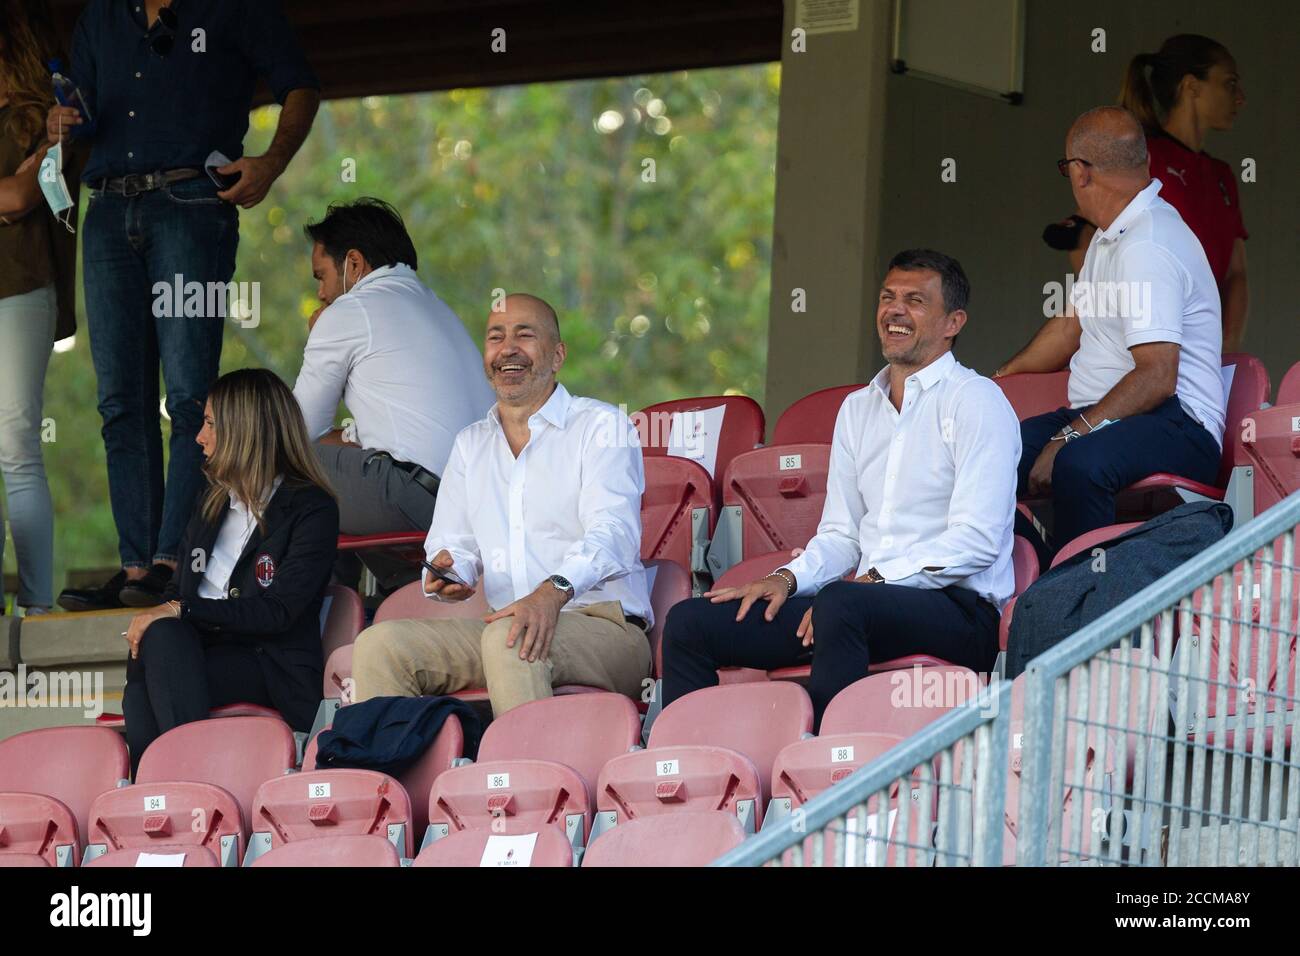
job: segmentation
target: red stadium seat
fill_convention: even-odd
[[[1284,375],[1277,392],[1276,405],[1283,405],[1300,403],[1300,361],[1290,367]]]
[[[415,867],[478,867],[491,866],[572,867],[574,863],[574,850],[559,827],[543,827],[534,832],[511,835],[497,834],[487,830],[461,830],[434,842],[423,849],[411,865]],[[528,851],[528,862],[523,862],[523,853],[511,853],[522,839],[526,841],[530,835],[536,839]],[[497,849],[502,843],[510,848]]]
[[[178,864],[161,860],[149,861],[148,857],[181,858],[182,862],[178,865],[185,868],[214,868],[222,866],[217,857],[206,847],[187,844],[162,844],[157,846],[137,847],[112,852],[90,859],[84,866],[106,868],[135,868],[155,866],[174,866]],[[141,861],[142,856],[147,859]]]
[[[835,424],[840,408],[848,395],[866,386],[860,384],[826,387],[813,392],[796,401],[781,414],[776,423],[772,438],[772,445],[782,445],[798,443],[831,443]]]
[[[51,865],[42,856],[35,854],[12,853],[0,852],[0,868],[47,868]]]
[[[573,846],[584,846],[590,833],[593,785],[602,766],[611,758],[624,754],[640,743],[640,720],[635,706],[623,695],[602,692],[538,700],[515,707],[495,719],[484,734],[475,764],[457,767],[438,776],[428,796],[430,827],[426,844],[459,829],[481,829],[510,833],[528,832],[547,826],[561,827]]]
[[[702,466],[686,458],[646,455],[643,459],[645,470],[645,488],[641,504],[641,521],[642,525],[641,556],[643,562],[659,559],[673,560],[695,575],[707,573],[706,553],[716,520],[714,483]]]
[[[709,568],[716,580],[740,560],[747,560],[774,551],[805,547],[817,531],[825,502],[831,445],[805,443],[768,446],[738,455],[732,461],[722,478],[722,508],[708,557]]]
[[[868,676],[843,689],[827,706],[818,737],[789,744],[780,752],[773,770],[772,797],[765,819],[765,826],[779,825],[797,807],[958,706],[975,700],[986,681],[969,669],[952,665],[901,670]],[[914,843],[921,839],[920,814],[910,824]]]
[[[663,709],[651,730],[648,749],[614,757],[602,768],[596,790],[601,830],[645,816],[691,809],[725,810],[739,817],[749,830],[758,828],[768,795],[773,762],[780,749],[812,730],[812,705],[804,689],[790,682],[740,684],[706,688],[687,694]]]
[[[582,867],[703,867],[745,841],[745,832],[733,814],[716,811],[684,811],[632,820],[601,835],[586,852]]]
[[[1300,489],[1300,418],[1300,398],[1292,402],[1253,412],[1243,419],[1239,433],[1241,462],[1253,468],[1253,513],[1258,515]],[[1300,380],[1293,386],[1300,391]]]
[[[238,866],[244,846],[245,829],[238,800],[227,789],[204,782],[190,782],[175,778],[160,786],[144,784],[105,791],[92,803],[87,841],[86,859],[138,850],[152,852],[152,847],[178,845],[206,849],[227,866]]]
[[[259,788],[253,802],[252,829],[246,863],[275,848],[295,841],[353,834],[377,835],[391,841],[403,858],[412,858],[414,845],[411,801],[404,787],[395,779],[385,774],[362,769],[330,769],[292,774],[267,780]]]
[[[651,587],[651,600],[654,622],[647,635],[650,642],[654,677],[660,677],[662,661],[662,636],[664,624],[671,608],[676,604],[693,596],[691,576],[677,562],[665,560],[644,561],[648,576],[652,573],[654,577]]]
[[[96,727],[57,727],[27,731],[0,741],[0,854],[40,854],[51,866],[75,866],[80,860],[82,838],[86,835],[91,804],[100,792],[114,788],[129,776],[129,756],[121,736],[114,731]]]
[[[452,768],[464,755],[464,733],[460,718],[453,714],[448,716],[433,743],[417,760],[396,777],[411,799],[411,825],[409,829],[413,841],[421,839],[428,826],[428,811],[427,796],[436,778],[442,773]],[[302,766],[304,772],[317,770],[316,759],[318,740],[317,734],[310,739],[305,751]]]
[[[424,557],[424,545],[427,535],[427,529],[400,531],[368,535],[340,535],[337,544],[337,550],[362,552],[369,551],[380,551],[419,567]]]
[[[354,589],[339,585],[330,585],[325,600],[326,606],[323,610],[322,635],[322,657],[327,659],[336,647],[353,643],[365,625],[364,608],[360,595]]]
[[[264,717],[234,717],[218,720],[204,720],[180,725],[157,738],[141,756],[135,786],[123,790],[167,796],[170,782],[202,783],[222,789],[234,797],[240,810],[245,832],[252,813],[252,801],[260,784],[294,769],[296,761],[296,747],[292,731],[282,720]]]
[[[827,706],[820,729],[823,736],[850,733],[867,732],[891,735],[905,738],[913,735],[954,708],[974,700],[986,682],[981,676],[964,667],[943,665],[870,675],[855,682],[838,693]]]
[[[673,400],[650,405],[633,415],[632,419],[637,428],[643,453],[647,457],[668,455],[672,416],[725,407],[712,476],[716,479],[722,475],[732,458],[759,445],[763,441],[765,426],[763,411],[756,401],[746,396],[728,395]]]
[[[1050,373],[1020,373],[998,377],[994,381],[999,385],[1020,421],[1058,409],[1068,404],[1068,385],[1069,369]]]
[[[345,835],[318,839],[290,842],[259,857],[251,863],[251,867],[280,867],[303,868],[336,867],[400,867],[400,861],[397,850],[387,839],[373,835]]]

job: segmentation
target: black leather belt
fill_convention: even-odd
[[[625,615],[625,620],[629,623],[645,631],[648,631],[648,625],[645,619],[638,616],[630,615]]]
[[[183,168],[165,171],[159,171],[143,174],[130,174],[125,176],[100,179],[89,183],[92,189],[120,194],[129,197],[161,188],[172,183],[198,178],[202,173],[199,169]]]
[[[368,456],[363,464],[367,464],[375,458],[381,457],[389,460],[392,466],[409,474],[413,480],[432,495],[437,496],[440,483],[439,477],[416,463],[402,461],[395,459],[389,452],[381,451]]]

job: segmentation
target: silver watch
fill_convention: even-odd
[[[566,592],[571,600],[575,595],[575,589],[569,580],[558,574],[553,574],[548,579],[554,588],[560,591]]]

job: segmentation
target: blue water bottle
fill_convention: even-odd
[[[48,64],[51,74],[54,95],[59,105],[76,108],[81,115],[82,125],[71,128],[70,134],[75,137],[89,135],[94,129],[93,117],[79,88],[73,80],[62,73],[63,65],[60,59],[53,59]]]

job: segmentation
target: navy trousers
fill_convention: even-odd
[[[971,590],[954,586],[929,590],[888,584],[839,581],[827,585],[814,597],[788,598],[771,622],[765,621],[766,602],[756,602],[743,621],[737,622],[738,601],[713,604],[709,598],[695,598],[678,603],[669,612],[663,636],[663,706],[694,690],[719,684],[717,668],[735,666],[771,669],[812,662],[812,671],[808,687],[814,710],[814,729],[818,728],[827,705],[839,691],[867,675],[869,663],[925,653],[982,673],[990,671],[998,653],[999,611]],[[813,607],[814,646],[804,649],[795,631],[808,607]]]
[[[1057,454],[1053,464],[1051,493],[1054,507],[1053,545],[1058,549],[1083,533],[1115,523],[1115,497],[1122,489],[1150,475],[1164,471],[1210,485],[1216,480],[1222,451],[1209,432],[1185,412],[1176,396],[1170,398],[1146,414],[1131,416],[1071,442]],[[1028,495],[1028,476],[1035,462],[1053,434],[1089,410],[1090,406],[1077,409],[1064,408],[1027,419],[1021,423],[1022,457],[1019,464],[1017,494],[1021,497]]]

